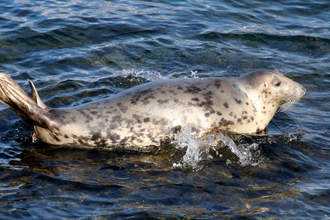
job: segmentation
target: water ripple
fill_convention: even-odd
[[[308,88],[306,96],[285,114],[279,114],[268,127],[268,136],[238,137],[230,147],[223,146],[216,149],[209,146],[208,151],[187,151],[187,143],[198,149],[200,143],[188,136],[181,147],[171,145],[152,153],[88,151],[32,144],[29,138],[32,127],[19,119],[15,113],[1,105],[0,110],[0,171],[0,219],[31,218],[144,218],[148,217],[173,219],[194,218],[294,218],[298,216],[320,219],[330,215],[330,211],[326,208],[328,192],[329,142],[329,94],[330,48],[329,27],[330,6],[327,0],[310,1],[292,0],[288,2],[278,1],[214,1],[210,0],[194,1],[77,0],[16,1],[0,1],[0,70],[10,75],[28,92],[30,87],[25,79],[33,79],[43,100],[52,107],[68,107],[104,98],[135,85],[164,78],[188,78],[194,76],[201,77],[224,76],[233,77],[260,68],[276,69]]]

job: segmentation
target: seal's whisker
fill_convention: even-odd
[[[281,112],[283,112],[287,110],[293,106],[297,101],[295,99],[291,99],[282,105],[280,107],[277,111],[276,113]]]

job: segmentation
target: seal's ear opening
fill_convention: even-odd
[[[28,80],[28,81],[30,85],[32,94],[32,98],[37,104],[39,106],[45,109],[48,107],[42,102],[42,101],[35,87],[35,86],[31,80]]]

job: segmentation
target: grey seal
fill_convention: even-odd
[[[32,92],[32,98],[12,79],[6,74],[0,73],[0,101],[13,109],[20,116],[29,123],[34,125],[33,137],[42,142],[55,145],[73,145],[84,148],[104,148],[109,149],[122,147],[133,150],[144,150],[151,146],[159,146],[172,140],[175,135],[181,133],[188,124],[193,134],[201,137],[207,133],[214,131],[224,131],[242,134],[251,134],[263,131],[278,110],[284,109],[300,99],[306,92],[305,88],[276,71],[258,70],[236,78],[199,78],[159,80],[139,85],[114,95],[108,98],[74,107],[66,108],[49,108],[41,100],[33,83],[29,81]]]

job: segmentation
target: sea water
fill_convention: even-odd
[[[261,136],[240,136],[235,138],[221,134],[201,138],[191,136],[188,131],[170,146],[164,146],[156,152],[147,153],[118,151],[88,151],[30,142],[32,127],[4,105],[0,105],[0,219],[212,219],[233,218],[256,219],[323,219],[330,215],[329,159],[330,79],[329,33],[330,5],[327,0],[311,1],[300,0],[290,1],[163,1],[49,0],[43,1],[1,0],[0,8],[0,71],[8,74],[29,93],[28,78],[34,82],[43,100],[48,106],[57,108],[74,106],[108,97],[135,85],[161,79],[201,77],[235,77],[257,69],[275,69],[306,87],[307,93],[299,102],[284,113],[278,113],[268,127],[268,133]]]

